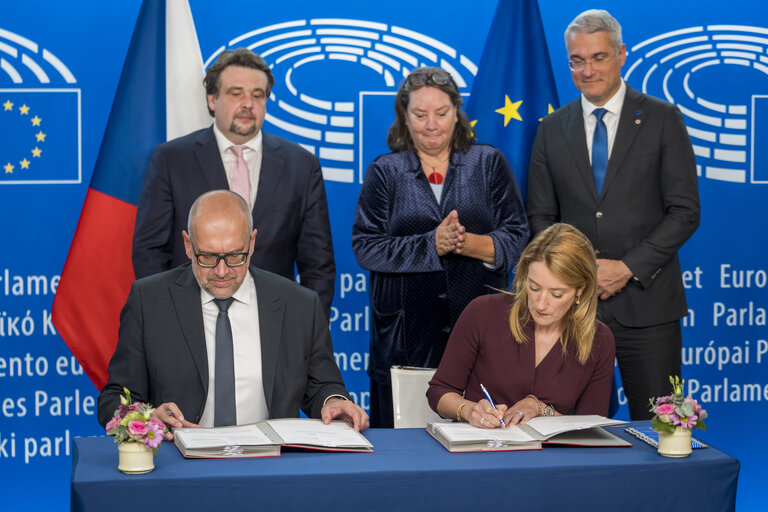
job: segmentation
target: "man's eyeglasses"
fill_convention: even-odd
[[[451,83],[451,78],[449,74],[440,70],[435,70],[437,71],[424,73],[422,72],[416,72],[408,76],[406,82],[409,87],[421,87],[427,85],[447,85]]]
[[[569,68],[575,72],[584,71],[588,62],[594,70],[603,70],[613,59],[615,55],[607,54],[601,54],[591,58],[585,59],[573,59],[568,61]]]
[[[223,255],[200,253],[195,252],[194,245],[192,247],[197,264],[202,267],[207,268],[212,268],[217,266],[222,259],[228,267],[237,267],[246,263],[249,252],[228,253]]]

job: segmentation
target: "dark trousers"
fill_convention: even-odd
[[[370,378],[370,427],[375,428],[393,428],[394,424],[392,394],[392,390],[391,385],[383,385]]]
[[[668,395],[672,392],[669,376],[681,375],[681,353],[682,339],[680,321],[676,321],[659,325],[640,328],[624,327],[607,314],[602,319],[613,332],[616,344],[616,356],[618,361],[624,393],[628,401],[629,413],[632,420],[648,420],[653,416],[649,411],[649,398]]]

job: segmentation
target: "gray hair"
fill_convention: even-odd
[[[242,196],[234,192],[223,189],[219,189],[206,192],[198,197],[193,204],[188,215],[187,230],[190,237],[194,239],[193,232],[193,225],[199,215],[201,209],[210,208],[225,208],[234,206],[242,216],[246,225],[245,237],[250,237],[253,230],[253,221],[249,205]]]
[[[602,31],[608,33],[612,44],[615,50],[618,51],[622,44],[621,26],[618,22],[611,14],[604,10],[593,9],[582,12],[567,27],[564,35],[566,46],[570,35],[576,32],[590,34]]]

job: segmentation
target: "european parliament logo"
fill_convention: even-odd
[[[666,100],[678,106],[683,114],[696,156],[698,174],[706,178],[737,183],[768,184],[768,28],[734,25],[710,25],[686,28],[654,36],[632,47],[629,52],[625,79],[643,91]]]
[[[394,96],[401,81],[412,69],[422,66],[438,66],[450,73],[462,91],[468,91],[468,83],[477,72],[477,66],[454,48],[427,35],[397,26],[365,20],[319,18],[285,22],[259,28],[239,36],[220,48],[207,59],[205,67],[209,66],[221,52],[228,48],[246,47],[261,55],[272,68],[276,83],[269,100],[265,122],[269,132],[285,135],[319,157],[325,180],[344,183],[362,182],[364,168],[377,156],[389,151],[386,145],[386,132],[394,118],[393,108]]]
[[[54,54],[28,39],[7,30],[0,29],[0,126],[2,141],[0,148],[0,185],[25,184],[49,184],[80,183],[82,178],[81,165],[81,89],[57,87],[59,83],[72,84],[78,83],[69,70]]]

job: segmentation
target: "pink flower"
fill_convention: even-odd
[[[151,419],[148,430],[144,439],[144,443],[147,447],[152,448],[157,448],[161,443],[163,439],[163,433],[165,429],[162,423]]]
[[[149,424],[155,426],[161,430],[162,431],[166,430],[165,429],[165,424],[159,420],[151,419],[150,421],[149,419]]]
[[[694,415],[679,418],[679,423],[681,427],[689,429],[693,429],[697,422],[698,416]],[[678,423],[674,423],[677,425]]]
[[[702,419],[707,417],[708,415],[706,411],[702,407],[696,400],[690,397],[689,397],[685,400],[691,402],[693,406],[695,414],[702,418]]]
[[[161,443],[163,439],[161,435],[154,432],[150,431],[144,439],[144,444],[149,448],[157,448]]]
[[[109,431],[118,426],[120,419],[119,417],[113,417],[107,424],[105,428],[106,432],[109,433]]]
[[[662,405],[658,405],[655,409],[655,413],[660,416],[663,415],[668,415],[674,412],[675,408],[673,404],[660,404]]]
[[[128,432],[131,437],[136,440],[140,440],[146,435],[149,430],[148,425],[140,421],[131,421],[128,425]]]

